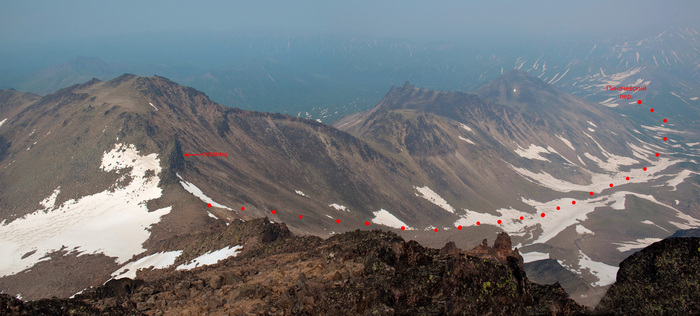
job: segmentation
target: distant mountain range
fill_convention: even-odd
[[[621,37],[603,40],[538,42],[503,45],[496,48],[476,42],[472,43],[433,42],[420,44],[402,40],[363,38],[338,38],[279,35],[264,37],[235,36],[230,38],[212,38],[206,49],[217,52],[215,60],[199,65],[189,59],[176,64],[161,62],[145,64],[123,61],[118,65],[92,58],[82,57],[33,73],[0,75],[0,85],[43,95],[64,87],[84,82],[94,77],[104,80],[112,79],[125,72],[147,76],[158,74],[203,91],[218,103],[228,106],[267,112],[276,112],[333,123],[347,115],[370,109],[378,102],[389,87],[408,81],[422,87],[439,90],[473,91],[513,69],[524,71],[567,92],[607,106],[640,122],[650,124],[646,116],[638,115],[636,100],[642,100],[688,128],[698,126],[700,102],[699,72],[695,64],[700,50],[700,35],[696,29],[678,28],[654,34]],[[631,99],[620,99],[620,92],[605,90],[609,86],[648,86],[645,92],[628,93]]]

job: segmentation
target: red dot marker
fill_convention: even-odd
[[[342,221],[340,219],[336,219],[336,223],[340,223]]]
[[[211,202],[210,204],[209,202],[207,205],[208,208],[211,208],[212,206]]]
[[[638,100],[637,102],[638,104],[642,104],[642,100]]]
[[[654,112],[654,109],[652,108],[651,107],[650,112]]]
[[[541,217],[545,218],[543,217],[545,217],[545,213],[541,213]]]
[[[299,219],[302,219],[303,217],[303,215],[299,215]]]
[[[557,205],[556,210],[560,210],[560,207],[558,206]]]
[[[589,195],[592,195],[590,196],[594,195],[594,192],[590,192]]]
[[[628,180],[629,182],[630,178],[629,176],[625,178],[627,179],[625,180]]]
[[[368,226],[369,226],[369,222],[367,221],[365,221],[365,225]]]
[[[477,226],[481,224],[480,223],[478,220],[476,223]]]
[[[663,121],[665,124],[667,121],[667,119],[664,118]]]
[[[245,211],[245,207],[241,207],[241,211]]]
[[[271,212],[272,214],[276,214],[276,210],[272,210]]]
[[[647,171],[647,167],[643,167],[643,171]]]
[[[657,153],[655,155],[656,157],[660,157],[658,156],[661,154]]]
[[[612,189],[613,185],[611,182],[609,185]]]
[[[499,224],[503,223],[502,222],[500,219],[496,222]]]
[[[520,216],[520,220],[523,220],[525,218],[522,216]]]
[[[456,228],[458,228],[458,230],[462,230],[462,226],[460,225]]]
[[[667,141],[667,137],[663,137],[663,140],[666,141]]]
[[[575,199],[573,202],[572,200],[572,204],[575,205],[576,203]]]
[[[434,228],[434,232],[438,232],[438,228]]]
[[[405,230],[405,226],[401,226],[401,230],[404,231]]]

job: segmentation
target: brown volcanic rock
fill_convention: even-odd
[[[192,313],[199,314],[330,315],[337,314],[360,315],[430,314],[503,315],[532,315],[549,314],[572,315],[584,313],[585,309],[569,299],[559,285],[541,286],[527,280],[519,258],[509,256],[503,261],[486,259],[462,253],[453,245],[446,245],[446,252],[424,247],[414,241],[405,241],[394,233],[379,231],[355,231],[337,235],[325,240],[315,237],[295,237],[284,233],[286,229],[265,219],[257,219],[246,223],[235,221],[230,226],[236,226],[203,239],[212,240],[227,238],[227,232],[238,231],[249,236],[240,240],[244,245],[243,253],[214,265],[201,267],[190,271],[154,270],[139,274],[139,280],[117,280],[68,300],[53,300],[53,304],[77,304],[103,312],[116,308],[132,310],[148,315]],[[499,249],[491,248],[495,254],[505,253],[508,236],[500,236]],[[4,312],[16,311],[23,304],[10,300]],[[271,232],[279,232],[276,237],[266,238]],[[264,232],[260,237],[254,237],[254,231]],[[252,244],[247,242],[255,239],[261,242]]]
[[[507,233],[503,232],[498,234],[493,247],[489,247],[487,243],[487,239],[483,240],[482,244],[477,246],[470,250],[464,252],[465,254],[482,258],[489,258],[504,263],[508,262],[509,257],[517,258],[522,266],[523,260],[516,248],[512,250],[512,245],[510,237]]]

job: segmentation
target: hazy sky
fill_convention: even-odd
[[[163,0],[151,1],[10,1],[0,0],[0,40],[4,43],[28,43],[66,39],[85,39],[116,35],[178,31],[271,31],[288,30],[296,33],[354,35],[364,35],[413,39],[453,39],[468,38],[475,33],[490,36],[502,36],[510,34],[516,36],[595,36],[609,34],[619,35],[636,30],[658,29],[674,25],[689,25],[693,27],[700,25],[700,1],[438,1],[367,1],[363,0],[343,1],[216,1],[212,0],[196,1]]]

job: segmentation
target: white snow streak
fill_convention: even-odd
[[[380,211],[373,212],[375,217],[371,220],[373,223],[382,225],[394,228],[401,228],[403,225],[407,230],[413,229],[397,218],[392,214],[386,210],[380,208]]]
[[[460,127],[470,132],[473,132],[473,130],[468,126],[464,124],[460,123]]]
[[[533,252],[524,253],[520,253],[524,260],[524,263],[527,263],[540,260],[549,259],[550,257],[548,253],[544,253],[538,252],[533,251]]]
[[[462,140],[470,144],[475,144],[474,142],[469,139],[465,138],[461,136],[458,136],[460,140]]]
[[[186,181],[176,172],[176,176],[181,180],[180,183],[186,191],[187,191],[204,202],[205,203],[210,203],[214,207],[225,208],[223,209],[232,210],[232,209],[226,206],[216,202],[212,199],[206,195],[197,187],[193,184]]]
[[[571,142],[562,136],[556,135],[557,137],[558,138],[563,142],[570,148],[573,150],[575,150],[575,149]]]
[[[126,278],[135,279],[137,270],[142,269],[150,269],[148,268],[160,269],[169,268],[182,253],[180,249],[178,251],[162,252],[153,254],[142,258],[136,261],[127,264],[121,267],[112,274],[113,279],[117,279]]]
[[[348,208],[342,205],[336,204],[338,203],[332,203],[334,204],[330,204],[329,207],[332,207],[340,211],[344,211],[349,212]]]
[[[295,193],[299,195],[304,197],[308,197],[308,195],[307,195],[303,192],[299,190],[295,190]]]
[[[210,265],[215,264],[230,257],[235,257],[239,253],[242,248],[241,244],[233,247],[229,246],[212,252],[208,252],[194,259],[186,264],[183,264],[177,267],[176,270],[190,270],[200,266]]]
[[[454,208],[448,204],[448,202],[441,197],[427,186],[423,187],[419,187],[415,186],[414,187],[417,191],[416,196],[424,198],[434,204],[451,213],[455,212]]]
[[[612,243],[619,246],[617,251],[623,252],[635,249],[639,249],[644,248],[651,244],[659,241],[663,239],[660,238],[641,238],[643,239],[638,239],[634,241],[629,241],[617,243]]]

